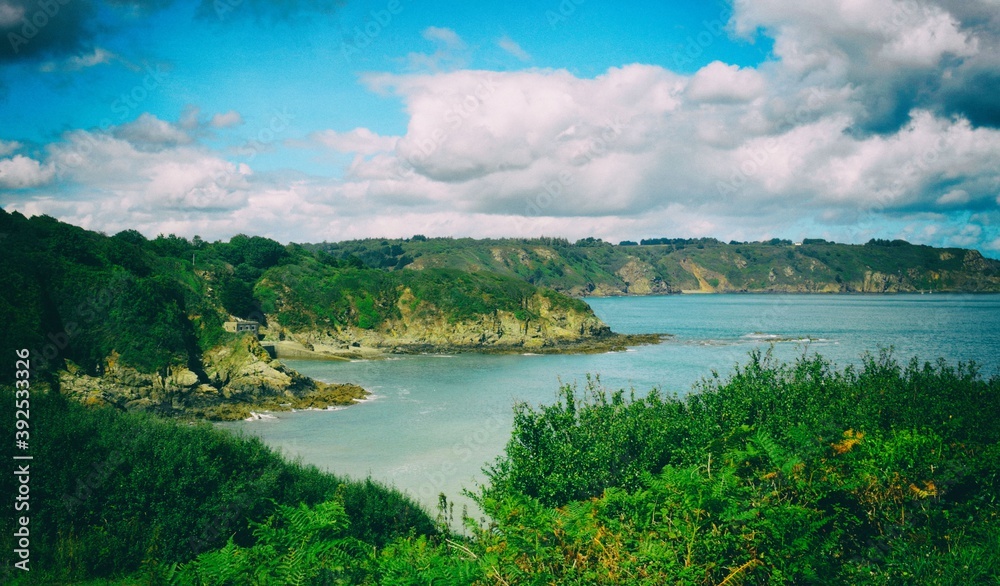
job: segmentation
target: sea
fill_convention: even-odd
[[[654,388],[681,395],[696,391],[705,379],[725,377],[746,360],[752,351],[771,352],[777,359],[791,361],[801,356],[818,354],[841,366],[860,364],[865,354],[889,350],[902,363],[915,357],[921,361],[976,362],[985,377],[1000,375],[1000,295],[929,294],[865,295],[695,294],[584,299],[613,330],[622,333],[658,333],[670,335],[660,344],[636,347],[619,352],[577,355],[480,355],[476,354],[395,356],[384,360],[341,362],[289,360],[287,365],[320,381],[358,384],[372,392],[367,400],[346,408],[276,413],[259,420],[218,424],[239,433],[256,435],[287,456],[352,479],[370,478],[404,491],[434,513],[442,493],[456,508],[456,518],[465,507],[474,518],[479,513],[462,491],[475,489],[486,480],[482,469],[500,455],[510,437],[514,406],[521,401],[534,406],[556,402],[560,385],[599,385],[609,390],[626,389],[641,397]]]

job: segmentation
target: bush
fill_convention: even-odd
[[[229,540],[238,547],[254,547],[254,527],[287,508],[335,501],[349,521],[341,535],[380,547],[396,538],[413,534],[431,534],[436,530],[429,516],[405,496],[369,480],[361,482],[347,481],[309,466],[286,462],[256,438],[238,437],[205,424],[188,425],[144,415],[120,413],[110,408],[89,409],[53,394],[34,393],[31,400],[31,451],[34,461],[56,463],[31,469],[31,528],[32,574],[49,583],[119,576],[139,570],[143,563],[161,568],[225,546]],[[13,421],[13,391],[3,388],[0,413],[7,421]],[[11,518],[6,515],[0,546],[13,550]],[[9,473],[0,478],[0,491],[16,495],[15,477]],[[14,444],[6,442],[1,454],[10,460]]]

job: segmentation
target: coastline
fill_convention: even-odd
[[[571,341],[555,340],[538,346],[534,345],[514,344],[507,345],[493,344],[466,345],[421,343],[388,344],[383,346],[362,346],[339,348],[329,345],[317,344],[311,349],[298,342],[278,342],[262,341],[261,345],[276,359],[335,361],[372,360],[384,359],[393,355],[436,354],[508,354],[512,355],[528,353],[535,354],[589,354],[620,351],[632,346],[659,344],[673,335],[662,333],[638,334],[625,334],[613,333],[597,337]]]
[[[369,391],[357,385],[347,383],[343,384],[325,383],[309,378],[317,384],[317,390],[308,392],[298,397],[271,397],[260,401],[225,403],[217,405],[188,409],[180,416],[211,421],[266,420],[266,415],[277,412],[287,412],[299,410],[330,410],[337,407],[344,408],[363,401],[370,395]]]

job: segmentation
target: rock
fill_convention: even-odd
[[[122,364],[114,356],[109,358],[109,366],[100,377],[90,375],[74,365],[69,365],[58,374],[61,393],[87,404],[110,403],[131,411],[152,411],[168,415],[190,415],[215,419],[237,419],[245,417],[251,407],[257,410],[290,408],[282,405],[294,406],[305,400],[308,406],[317,408],[350,403],[367,395],[365,390],[354,385],[330,385],[312,380],[272,359],[254,336],[245,336],[207,352],[203,358],[205,373],[204,378],[183,366],[170,367],[166,378],[154,373],[143,373]]]

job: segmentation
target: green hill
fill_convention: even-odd
[[[1000,292],[1000,261],[984,258],[978,251],[955,248],[940,249],[906,242],[873,240],[864,245],[839,244],[813,238],[797,244],[786,240],[727,244],[714,239],[654,239],[616,245],[589,238],[572,243],[555,238],[483,240],[416,237],[404,240],[367,239],[347,242],[306,245],[309,249],[326,251],[340,258],[356,257],[368,265],[396,269],[448,268],[471,271],[494,271],[575,296],[678,293],[684,291],[713,292],[822,292],[826,293],[955,292]]]
[[[225,243],[161,236],[151,240],[130,229],[109,237],[43,216],[30,218],[0,210],[0,232],[4,249],[0,269],[8,283],[0,292],[0,316],[5,330],[0,352],[10,356],[17,348],[31,349],[34,369],[63,391],[86,402],[113,403],[123,408],[229,418],[248,415],[248,408],[350,403],[365,391],[349,385],[328,385],[308,379],[274,361],[271,355],[292,351],[330,358],[378,349],[382,351],[466,350],[515,351],[527,348],[543,351],[608,350],[635,339],[612,334],[585,303],[509,275],[444,269],[393,271],[367,266],[355,257],[339,257],[254,236],[237,235]],[[259,323],[258,336],[225,331],[226,321],[245,318]],[[6,362],[2,372],[12,375],[13,362]],[[221,409],[223,405],[243,405],[237,409]]]

